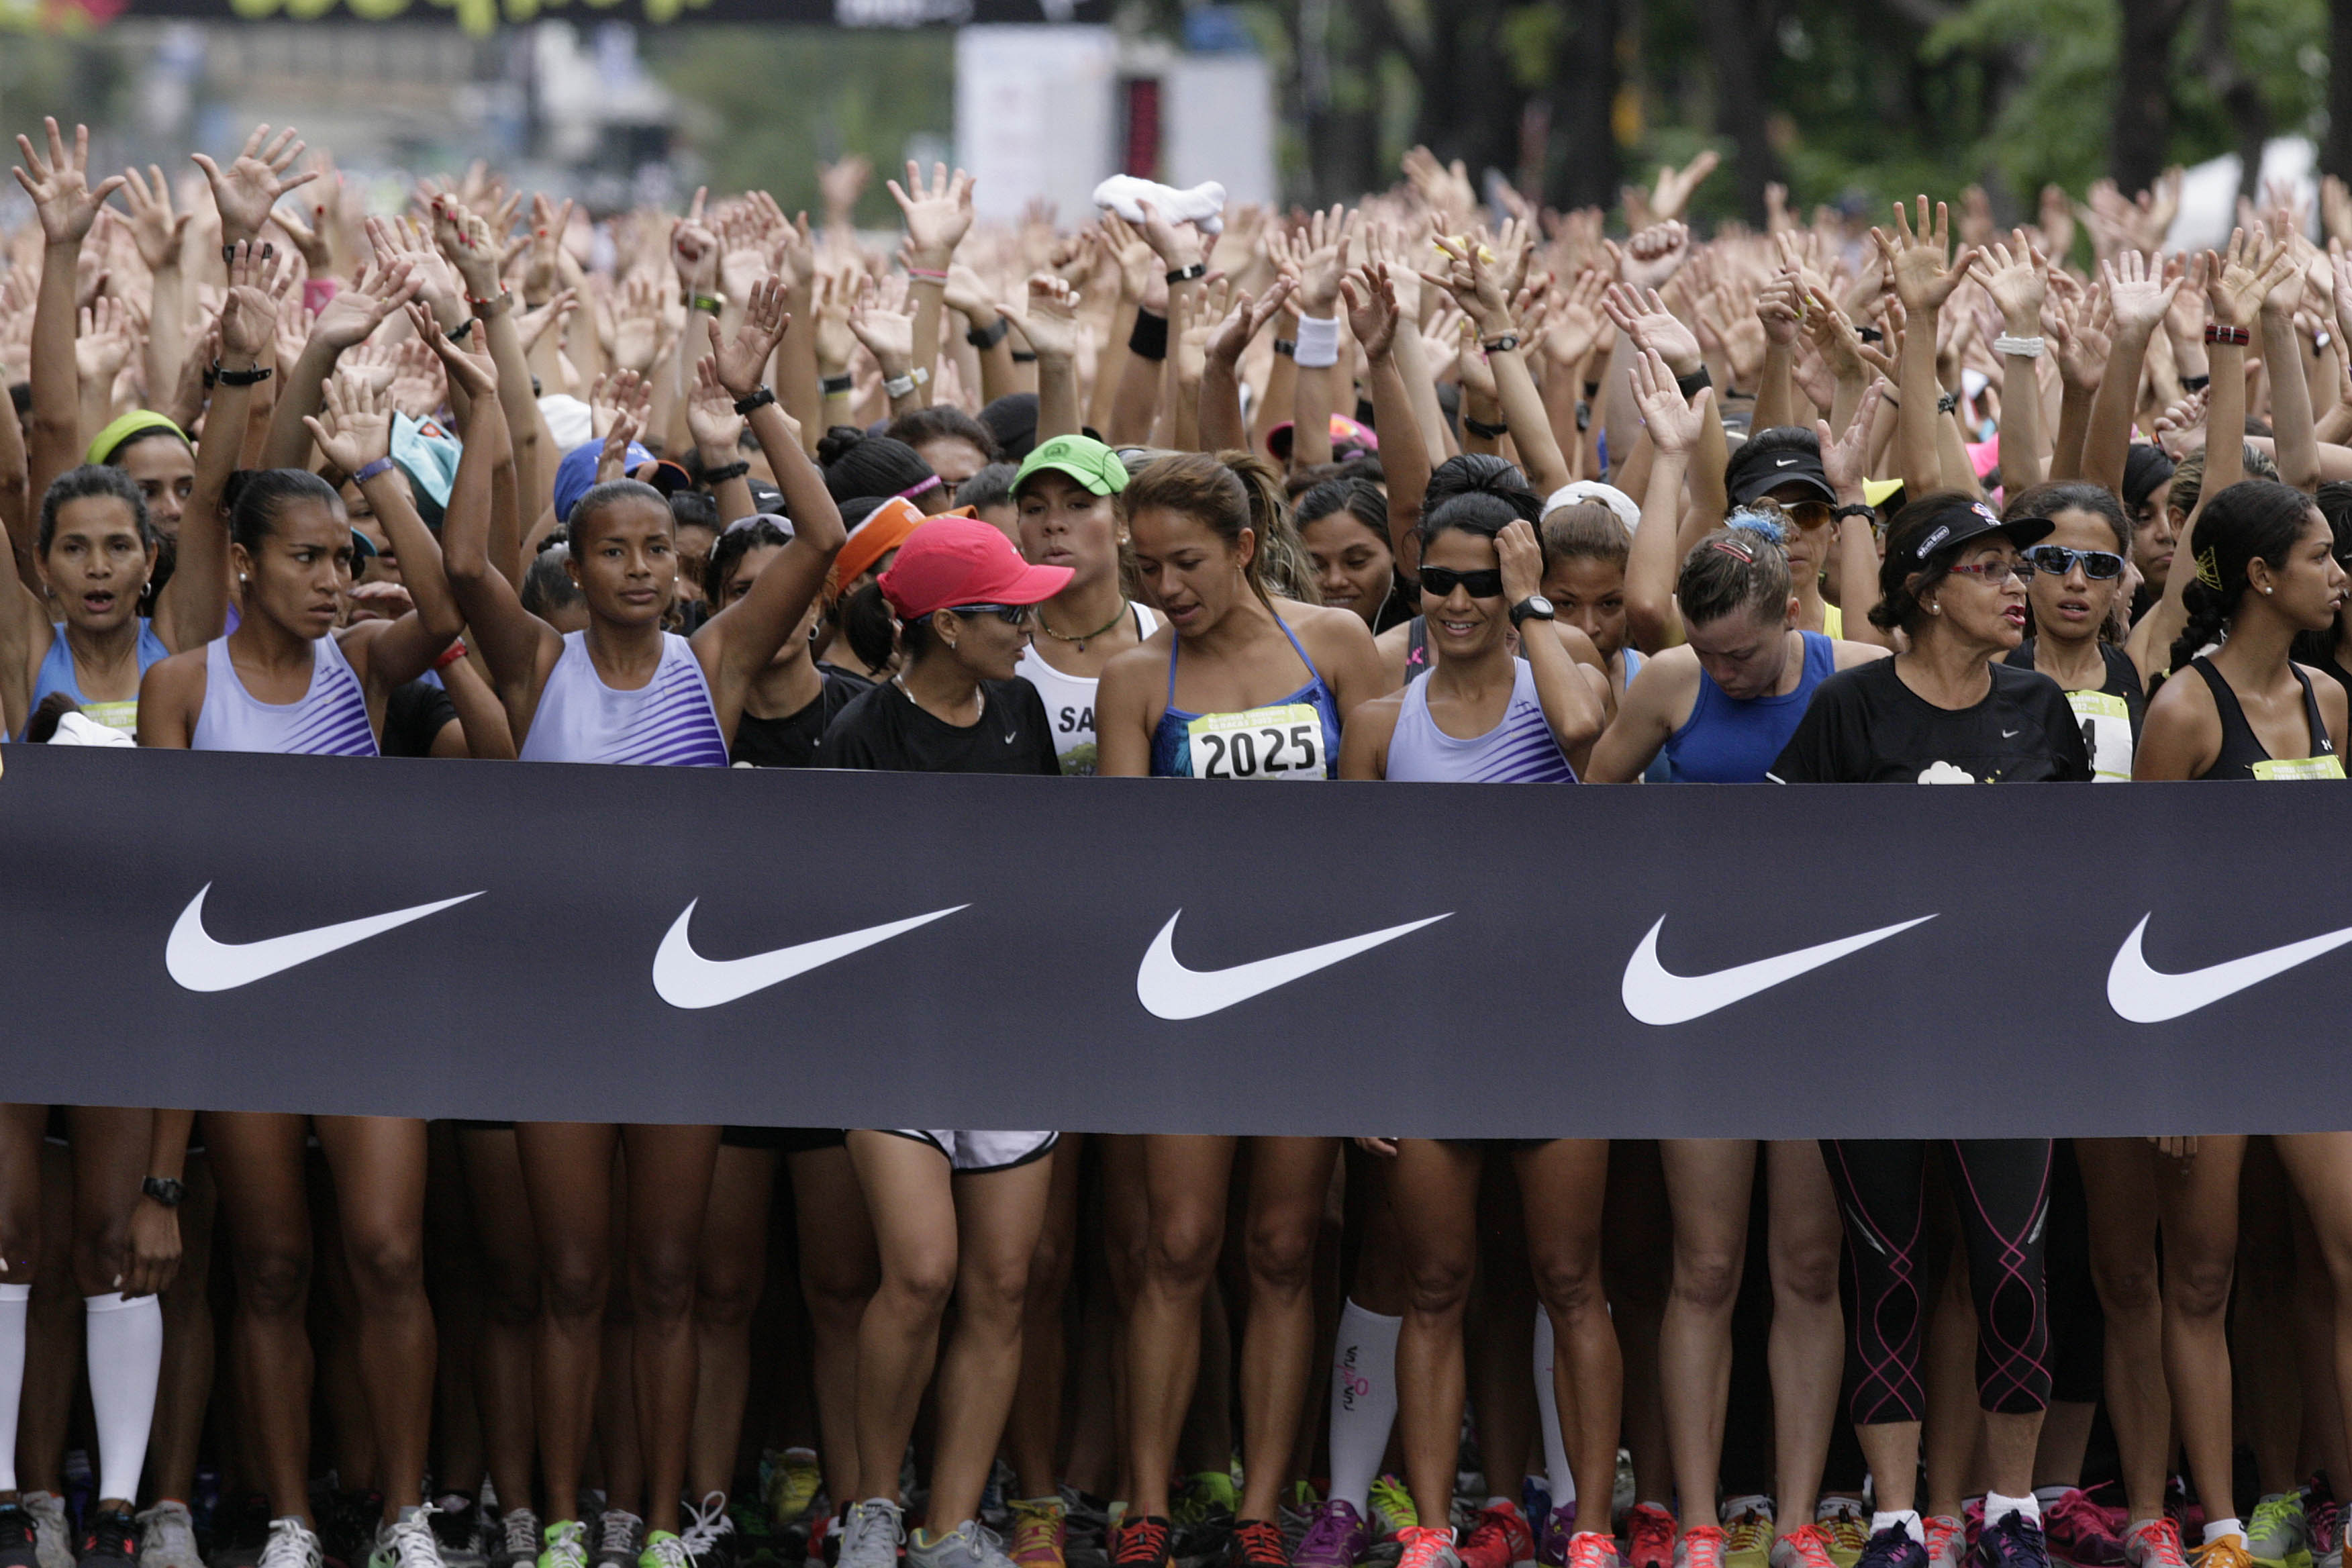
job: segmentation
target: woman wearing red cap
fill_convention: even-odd
[[[925,1523],[907,1539],[908,1568],[1012,1568],[999,1539],[979,1522],[980,1502],[1018,1385],[1030,1264],[1045,1223],[1057,1134],[1048,1131],[856,1130],[847,1139],[878,1242],[882,1279],[859,1324],[856,1401],[857,1477],[869,1495],[852,1508],[840,1547],[840,1568],[895,1568],[904,1527],[897,1481],[924,1391],[939,1369],[938,1420]],[[900,621],[901,670],[851,703],[829,727],[818,754],[820,765],[889,770],[1061,774],[1051,725],[1036,689],[1014,673],[1038,605],[1068,584],[1070,567],[1027,564],[1000,530],[975,518],[936,517],[908,534],[878,585]],[[940,1328],[951,1296],[959,1310],[944,1346]]]

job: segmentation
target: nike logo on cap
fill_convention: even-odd
[[[1213,1014],[1450,917],[1451,912],[1221,970],[1200,972],[1186,968],[1172,953],[1172,934],[1181,917],[1181,909],[1160,931],[1139,965],[1137,979],[1137,996],[1147,1010],[1163,1020],[1186,1020]]]
[[[2144,916],[2121,945],[2111,965],[2107,984],[2107,997],[2115,1013],[2131,1023],[2153,1024],[2181,1017],[2351,942],[2352,927],[2179,974],[2153,971],[2143,956],[2143,934],[2151,916]]]
[[[663,1000],[680,1009],[699,1009],[723,1005],[774,985],[969,907],[961,905],[899,921],[733,960],[713,961],[702,957],[693,948],[688,930],[698,900],[689,902],[667,932],[654,958],[652,972],[653,985]]]
[[[1935,918],[1929,915],[1704,975],[1680,976],[1664,970],[1656,954],[1657,937],[1665,921],[1663,915],[1646,934],[1624,970],[1621,994],[1627,1011],[1639,1021],[1656,1026],[1677,1024],[1704,1016]]]
[[[1792,466],[1798,462],[1798,458],[1792,457],[1776,459],[1775,468],[1782,468]]]
[[[206,883],[181,913],[168,939],[164,961],[170,976],[184,989],[209,993],[241,987],[480,896],[478,892],[248,943],[228,944],[217,942],[204,930],[203,911],[211,883]]]

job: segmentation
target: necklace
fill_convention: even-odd
[[[902,673],[895,673],[889,678],[890,681],[910,703],[920,709],[922,705],[914,696],[904,681]],[[985,710],[985,689],[976,686],[974,689],[975,711],[974,724],[978,724]],[[942,721],[954,722],[950,720]]]
[[[1049,637],[1057,641],[1070,644],[1082,653],[1090,640],[1109,632],[1129,616],[1131,606],[1123,596],[1120,606],[1111,618],[1102,626],[1086,634],[1070,636],[1055,632],[1045,620],[1041,610],[1036,617],[1035,626]]]

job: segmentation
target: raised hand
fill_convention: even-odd
[[[494,361],[467,352],[461,344],[450,341],[439,328],[429,308],[413,300],[405,309],[420,340],[424,342],[439,361],[452,387],[464,390],[469,398],[495,397],[498,383]]]
[[[460,277],[469,299],[494,300],[500,291],[501,254],[488,221],[446,195],[432,198],[433,238],[441,254]]]
[[[1980,253],[1965,247],[1956,259],[1949,259],[1948,211],[1945,203],[1935,204],[1933,228],[1929,228],[1927,197],[1916,197],[1918,216],[1916,227],[1902,203],[1895,204],[1895,237],[1874,226],[1872,236],[1894,281],[1896,295],[1908,313],[1939,309],[1977,265]]]
[[[1638,350],[1657,352],[1677,378],[1695,374],[1704,363],[1700,348],[1691,330],[1666,310],[1655,289],[1645,292],[1618,283],[1604,290],[1601,302],[1602,312],[1622,331],[1625,331]]]
[[[591,385],[587,399],[592,412],[592,432],[600,437],[607,435],[621,419],[632,419],[640,429],[650,416],[652,384],[633,371],[624,370],[598,377]]]
[[[1801,279],[1794,270],[1783,270],[1758,294],[1755,313],[1769,345],[1793,348],[1807,306]]]
[[[1843,436],[1833,437],[1826,421],[1816,421],[1816,432],[1826,479],[1840,495],[1860,494],[1867,474],[1871,430],[1876,407],[1886,388],[1885,381],[1874,379],[1864,392]]]
[[[2112,351],[2111,313],[2104,286],[2090,297],[2071,292],[2062,298],[2054,291],[2043,309],[2042,324],[2045,333],[2055,340],[2062,384],[2086,393],[2095,393],[2103,381],[2105,367]]]
[[[561,286],[560,251],[575,204],[567,197],[559,209],[543,193],[532,195],[532,231],[523,279],[523,300],[531,306],[548,301]]]
[[[2001,312],[2007,333],[2017,336],[2033,335],[2037,331],[2047,289],[2049,258],[2034,248],[2022,227],[2012,231],[2011,244],[1992,243],[1986,250],[1990,269],[1981,281]]]
[[[1443,164],[1426,146],[1416,145],[1402,157],[1402,169],[1415,191],[1431,208],[1453,221],[1465,220],[1477,208],[1477,197],[1463,160],[1455,159],[1451,165]]]
[[[650,369],[657,354],[661,339],[661,303],[656,283],[641,275],[631,278],[610,300],[606,316],[600,321],[600,331],[607,321],[610,328],[602,347],[615,367],[643,374]]]
[[[1496,268],[1488,266],[1481,258],[1481,248],[1475,239],[1460,243],[1440,236],[1433,242],[1447,262],[1444,273],[1422,272],[1423,281],[1446,290],[1475,325],[1481,338],[1493,338],[1512,332],[1514,326],[1509,300]]]
[[[1336,204],[1327,211],[1313,212],[1303,230],[1291,237],[1297,272],[1297,308],[1304,314],[1325,320],[1333,314],[1339,297],[1339,282],[1346,268],[1346,258],[1361,215]]]
[[[1011,319],[1041,361],[1075,359],[1083,335],[1076,310],[1082,298],[1057,274],[1041,271],[1030,277],[1022,302],[998,304],[999,311]]]
[[[818,164],[817,174],[821,198],[829,222],[845,224],[871,177],[872,164],[862,154],[851,153],[833,163]]]
[[[670,259],[682,289],[695,292],[708,292],[715,282],[721,251],[717,236],[703,224],[708,187],[698,187],[686,217],[672,227],[668,247]]]
[[[851,317],[856,291],[856,279],[849,273],[825,270],[818,275],[811,306],[814,315],[814,339],[819,367],[830,374],[848,369],[857,341],[851,328]]]
[[[2204,444],[2209,393],[2201,390],[2189,394],[2156,419],[2153,428],[2157,443],[2178,461]]]
[[[1391,268],[1385,261],[1371,261],[1350,270],[1339,284],[1348,312],[1349,330],[1370,362],[1376,363],[1391,356],[1402,315]],[[1280,302],[1276,289],[1269,289],[1268,300],[1261,302],[1268,319]],[[1255,334],[1263,321],[1252,321],[1242,339],[1244,342]],[[1240,303],[1246,307],[1250,303],[1245,294]]]
[[[1662,289],[1692,258],[1691,231],[1678,220],[1654,223],[1636,231],[1622,249],[1612,241],[1603,241],[1604,247],[1616,265],[1619,281],[1637,289]]]
[[[1702,387],[1694,400],[1684,399],[1670,364],[1654,348],[1642,348],[1631,365],[1631,383],[1636,404],[1655,448],[1663,455],[1686,455],[1696,448],[1712,410],[1713,388]]]
[[[287,127],[272,140],[268,124],[258,125],[225,172],[205,153],[192,155],[210,181],[226,243],[257,237],[281,195],[318,178],[316,169],[288,176],[305,149],[293,127]]]
[[[873,355],[887,379],[906,375],[912,355],[914,317],[910,311],[893,309],[884,303],[870,279],[861,279],[855,305],[849,315],[850,329]]]
[[[90,307],[80,310],[75,346],[78,376],[84,384],[97,386],[110,396],[115,379],[138,345],[140,335],[128,305],[112,295],[100,295]]]
[[[404,260],[386,268],[373,268],[359,281],[340,288],[317,316],[310,336],[340,353],[366,340],[394,310],[417,296],[422,285]]]
[[[719,345],[713,359],[719,382],[738,399],[751,396],[761,387],[770,360],[792,323],[785,307],[786,291],[781,279],[770,275],[753,286],[744,302],[745,315],[732,340]]]
[[[689,432],[707,464],[733,462],[746,425],[746,417],[735,412],[736,395],[719,380],[717,355],[706,355],[698,363],[695,383],[686,407]]]
[[[2218,257],[2208,252],[2208,292],[2218,325],[2241,329],[2251,328],[2270,291],[2283,283],[2296,265],[2287,245],[2273,242],[2258,225],[2250,233],[2244,228],[2233,229],[2226,254]]]
[[[88,182],[88,127],[77,123],[71,146],[66,142],[55,118],[45,119],[48,155],[45,160],[21,133],[16,140],[24,163],[11,171],[35,205],[46,243],[52,246],[78,243],[87,236],[106,199],[126,183],[123,175],[111,176],[93,189]]]
[[[935,163],[931,182],[926,185],[917,163],[910,159],[906,165],[907,184],[902,187],[897,180],[887,182],[887,189],[903,214],[909,242],[925,267],[942,271],[973,222],[972,177],[961,168],[950,174],[946,163]]]
[[[270,342],[276,330],[278,302],[290,286],[291,268],[276,267],[274,247],[243,240],[230,248],[227,259],[228,289],[221,309],[219,327],[223,357],[258,358]]]
[[[367,466],[389,455],[394,411],[388,386],[379,389],[359,379],[337,374],[324,386],[322,416],[305,416],[303,422],[321,454],[346,475],[355,475]]]
[[[1720,164],[1719,155],[1710,148],[1702,151],[1679,172],[1669,165],[1662,165],[1649,203],[1655,221],[1667,222],[1685,217],[1690,201],[1698,187]]]
[[[1495,537],[1506,602],[1516,605],[1540,593],[1544,570],[1544,553],[1533,526],[1523,518],[1515,518]]]
[[[550,329],[555,331],[561,344],[566,321],[578,306],[579,295],[577,289],[564,289],[541,305],[520,312],[516,315],[516,329],[520,347],[527,355]]]
[[[1580,271],[1563,292],[1559,293],[1550,326],[1546,335],[1545,348],[1555,364],[1570,371],[1583,364],[1599,345],[1605,324],[1599,307],[1608,281],[1600,269],[1588,268]]]
[[[154,273],[176,263],[182,241],[191,214],[174,214],[168,182],[158,165],[151,165],[145,177],[135,168],[125,168],[121,188],[130,216],[129,224],[132,239],[143,263]]]

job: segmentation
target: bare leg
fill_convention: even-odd
[[[334,1177],[341,1238],[358,1298],[357,1351],[380,1462],[378,1477],[386,1521],[395,1520],[402,1506],[418,1503],[426,1464],[436,1358],[434,1319],[425,1290],[422,1235],[426,1160],[426,1124],[421,1120],[379,1117],[315,1117],[319,1138]]]
[[[236,1306],[231,1332],[246,1450],[255,1468],[250,1478],[268,1497],[272,1516],[310,1519],[307,1485],[313,1363],[305,1318],[312,1268],[310,1210],[304,1178],[305,1117],[253,1112],[207,1113],[202,1120],[229,1233]]]
[[[856,1406],[857,1341],[860,1319],[880,1277],[876,1241],[856,1173],[845,1147],[831,1147],[787,1155],[798,1229],[801,1282],[811,1321],[811,1355],[825,1490],[837,1508],[864,1498],[856,1460]]]
[[[1844,1328],[1838,1275],[1843,1233],[1818,1142],[1796,1139],[1767,1144],[1769,1267],[1774,1301],[1767,1350],[1773,1394],[1777,1507],[1793,1528],[1813,1518],[1835,1419],[1842,1372]]]
[[[537,1248],[515,1131],[510,1128],[462,1128],[457,1134],[484,1261],[485,1314],[473,1372],[488,1474],[503,1509],[509,1511],[531,1506],[535,1425],[532,1392],[532,1336],[540,1303]]]
[[[1338,1147],[1336,1138],[1263,1138],[1252,1140],[1245,1251],[1250,1293],[1241,1371],[1245,1485],[1236,1517],[1242,1520],[1275,1521],[1302,1418],[1317,1352],[1312,1287],[1313,1266]]]
[[[1169,1511],[1168,1480],[1199,1371],[1201,1308],[1221,1248],[1235,1140],[1224,1137],[1151,1136],[1145,1138],[1143,1158],[1149,1238],[1128,1327],[1129,1449],[1131,1470],[1130,1515],[1164,1518]]]
[[[856,1360],[858,1469],[863,1490],[898,1501],[900,1464],[936,1361],[940,1327],[957,1280],[958,1237],[950,1164],[944,1152],[926,1142],[884,1131],[852,1131],[848,1144],[873,1221],[881,1265],[881,1279],[859,1325]]]
[[[1675,1494],[1682,1502],[1682,1527],[1713,1523],[1731,1369],[1731,1319],[1743,1275],[1756,1144],[1747,1140],[1664,1140],[1659,1144],[1672,1213],[1673,1276],[1660,1336],[1659,1358]]]
[[[1009,1169],[956,1175],[951,1181],[957,1230],[954,1323],[938,1361],[938,1420],[926,1523],[935,1535],[975,1518],[1019,1381],[1025,1295],[1052,1186],[1054,1153]]]
[[[1061,1425],[1067,1334],[1062,1314],[1078,1239],[1078,1183],[1084,1135],[1064,1134],[1054,1153],[1052,1191],[1025,1300],[1021,1381],[1007,1425],[1005,1444],[1023,1499],[1052,1498],[1056,1495],[1055,1453]]]
[[[1475,1200],[1485,1150],[1479,1144],[1401,1138],[1389,1174],[1391,1203],[1402,1245],[1408,1290],[1397,1348],[1398,1432],[1408,1483],[1420,1519],[1436,1521],[1449,1519],[1465,1394],[1463,1321],[1475,1267]]]
[[[2143,1139],[2078,1139],[2075,1145],[2088,1205],[2092,1270],[2105,1321],[2104,1393],[2116,1436],[2129,1519],[2132,1525],[2156,1519],[2162,1512],[2172,1428],[2170,1392],[2164,1374],[2162,1300],[2157,1249],[2158,1214],[2152,1150]]]
[[[1530,1261],[1538,1296],[1551,1317],[1555,1337],[1554,1374],[1562,1434],[1580,1498],[1606,1499],[1612,1495],[1622,1386],[1622,1362],[1601,1282],[1601,1225],[1609,1163],[1608,1141],[1559,1139],[1516,1154],[1528,1227]],[[1607,1531],[1605,1519],[1594,1519],[1590,1527]]]
[[[579,1487],[591,1432],[601,1366],[604,1310],[611,1277],[611,1172],[619,1130],[606,1123],[520,1123],[515,1133],[539,1252],[541,1306],[535,1339],[532,1399],[537,1418],[543,1520],[549,1523],[580,1521]]]
[[[216,1195],[209,1155],[191,1152],[183,1172],[186,1194],[178,1210],[183,1250],[180,1266],[161,1300],[164,1318],[164,1358],[148,1466],[151,1495],[157,1500],[191,1501],[205,1415],[213,1392],[215,1351],[214,1321],[209,1297]]]
[[[2156,1179],[2163,1231],[2164,1372],[2172,1394],[2175,1423],[2188,1458],[2190,1475],[2210,1521],[2234,1517],[2231,1368],[2225,1323],[2237,1251],[2238,1176],[2246,1142],[2242,1136],[2207,1136],[2187,1166],[2158,1157]],[[2278,1339],[2291,1347],[2291,1257],[2281,1247]],[[2281,1423],[2291,1439],[2295,1423]]]
[[[621,1130],[628,1177],[627,1264],[632,1321],[633,1402],[645,1468],[643,1514],[648,1533],[678,1530],[698,1380],[694,1309],[698,1257],[720,1138],[717,1126],[629,1125]]]
[[[764,1284],[769,1209],[778,1156],[774,1150],[733,1147],[722,1143],[718,1152],[699,1245],[693,1317],[698,1345],[698,1379],[687,1475],[687,1495],[695,1499],[731,1492],[751,1377],[751,1322]]]

